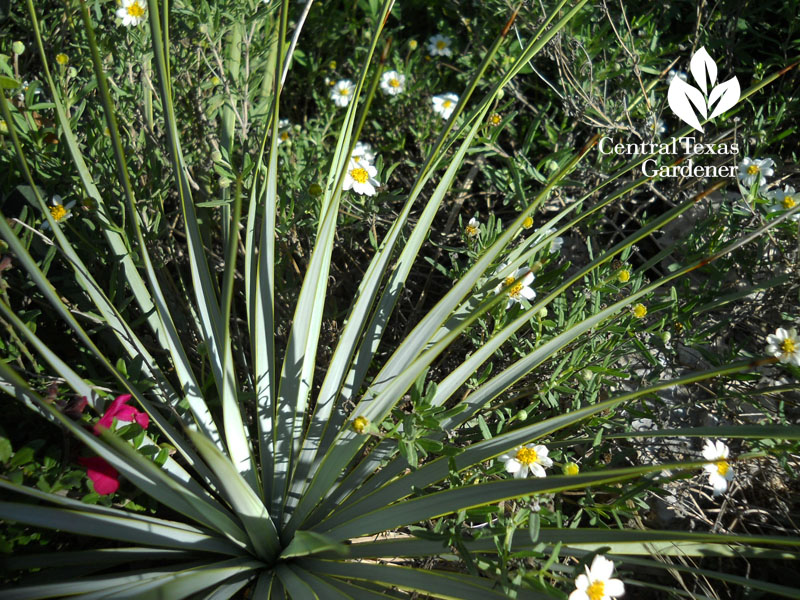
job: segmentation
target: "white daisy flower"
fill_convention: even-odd
[[[401,74],[396,71],[387,71],[381,76],[380,86],[383,92],[389,95],[394,96],[403,92],[405,88],[405,75]]]
[[[790,186],[786,186],[783,190],[777,189],[766,194],[766,197],[772,200],[773,204],[767,209],[771,212],[786,211],[795,208],[800,201],[800,194],[796,193],[794,188]],[[792,216],[790,220],[795,221],[800,220],[800,212]]]
[[[586,573],[578,576],[575,581],[576,588],[570,595],[568,600],[610,600],[624,595],[625,591],[623,582],[618,579],[612,578],[614,566],[612,561],[600,555],[596,555],[590,567],[586,567]]]
[[[536,297],[536,293],[530,286],[534,279],[534,275],[528,267],[522,267],[513,274],[506,277],[495,289],[495,294],[500,293],[507,288],[508,299],[506,306],[507,311],[516,302],[521,304],[523,299],[530,301]]]
[[[479,235],[480,229],[480,223],[474,216],[469,221],[465,229],[465,231],[468,237],[473,238]]]
[[[747,157],[739,164],[738,171],[738,177],[745,187],[750,188],[755,181],[759,188],[766,183],[766,178],[772,176],[774,172],[774,161],[771,159],[751,159]]]
[[[666,80],[667,84],[671,84],[672,81],[676,76],[682,80],[687,82],[688,77],[686,73],[682,71],[674,69],[670,69],[670,71],[668,72]]]
[[[535,477],[545,477],[546,473],[544,469],[553,465],[552,459],[548,458],[548,449],[543,445],[537,445],[529,444],[519,448],[512,453],[500,455],[499,460],[504,462],[505,470],[509,473],[513,474],[514,478],[523,478],[527,477],[529,470]]]
[[[350,160],[343,184],[343,190],[352,190],[358,194],[372,196],[376,194],[376,187],[380,185],[375,178],[378,169],[364,161]]]
[[[663,119],[657,118],[653,115],[649,115],[646,120],[645,124],[647,132],[659,136],[664,134],[667,130],[666,124]]]
[[[788,363],[796,366],[800,366],[800,339],[795,328],[788,330],[782,328],[778,328],[775,334],[772,334],[767,337],[767,343],[766,352],[773,356],[778,358],[780,363]]]
[[[64,206],[62,196],[55,194],[51,200],[51,205],[49,209],[52,217],[56,222],[61,223],[67,220],[71,215],[71,208],[75,206],[76,200],[71,201]],[[45,220],[41,225],[41,230],[49,230],[51,227],[49,221]]]
[[[128,27],[133,26],[137,26],[145,20],[146,10],[147,10],[145,0],[121,0],[120,5],[117,9],[116,16],[122,21],[122,25]]]
[[[432,97],[433,110],[444,119],[449,119],[459,100],[458,94],[450,93],[446,93]]]
[[[709,483],[714,489],[713,495],[716,496],[726,491],[728,486],[728,482],[733,480],[734,476],[734,472],[730,464],[727,459],[729,454],[729,449],[726,444],[720,441],[713,442],[710,440],[706,440],[704,449],[702,450],[703,457],[707,460],[716,462],[705,465],[704,469],[708,475],[709,479]]]
[[[445,56],[449,57],[452,55],[451,44],[451,38],[448,37],[441,34],[438,34],[431,37],[428,42],[428,51],[431,56]]]
[[[358,141],[356,144],[351,155],[351,159],[356,162],[365,162],[369,164],[372,164],[376,157],[376,155],[370,143]]]
[[[340,107],[344,107],[348,105],[353,94],[355,87],[352,81],[343,79],[335,83],[331,90],[331,97],[335,104]]]

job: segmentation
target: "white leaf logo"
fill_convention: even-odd
[[[696,130],[704,131],[696,113],[701,115],[703,119],[711,119],[721,114],[734,106],[740,98],[740,86],[738,80],[735,76],[727,81],[716,85],[718,69],[715,62],[703,47],[694,54],[690,62],[690,70],[698,88],[688,84],[679,77],[673,78],[668,93],[668,102],[671,109],[678,117]],[[716,107],[711,110],[715,103]]]

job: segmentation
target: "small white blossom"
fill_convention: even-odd
[[[552,254],[560,251],[563,245],[563,238],[559,236],[553,239],[550,244],[549,249],[549,253]],[[544,237],[550,236],[551,234],[555,233],[556,229],[554,228],[550,228],[544,232]]]
[[[771,355],[778,358],[780,363],[788,363],[795,366],[800,366],[800,339],[795,328],[788,330],[782,328],[778,328],[775,334],[772,334],[767,337],[767,343],[766,352]]]
[[[766,197],[772,200],[772,204],[768,207],[770,212],[782,212],[795,208],[800,201],[800,194],[796,193],[794,188],[790,186],[786,186],[783,190],[777,189],[766,194]],[[797,213],[789,219],[795,221],[800,220],[800,213]]]
[[[335,104],[340,107],[344,107],[348,105],[355,89],[354,85],[351,80],[342,79],[335,83],[331,90],[331,97]]]
[[[432,97],[433,110],[444,119],[449,119],[459,100],[459,97],[453,93],[446,93]]]
[[[285,118],[279,120],[278,137],[277,144],[279,145],[290,140],[291,124],[289,120]]]
[[[705,460],[714,461],[713,463],[705,465],[704,469],[709,478],[709,483],[713,488],[713,495],[716,496],[726,491],[728,486],[728,482],[733,480],[734,476],[734,472],[730,464],[727,459],[729,454],[729,449],[726,444],[720,441],[713,442],[707,439],[702,453]]]
[[[343,190],[352,190],[358,194],[363,195],[372,196],[376,194],[376,187],[381,184],[374,178],[377,174],[377,169],[373,166],[363,161],[350,160],[343,184]]]
[[[120,5],[117,9],[116,16],[122,21],[122,25],[127,27],[136,26],[144,22],[147,8],[144,0],[121,0]]]
[[[667,132],[667,128],[666,124],[663,119],[657,118],[653,115],[649,115],[645,123],[648,133],[660,136]]]
[[[514,478],[526,478],[529,472],[537,477],[545,477],[546,473],[544,469],[552,466],[553,462],[548,456],[548,449],[543,445],[538,445],[528,444],[517,449],[510,453],[501,455],[498,459],[504,462],[505,470],[509,473],[513,474]]]
[[[369,164],[372,164],[376,157],[376,155],[372,147],[368,142],[357,142],[351,155],[351,159],[357,162],[365,162]]]
[[[480,223],[474,216],[469,221],[465,229],[467,236],[471,238],[478,236],[480,232]]]
[[[667,79],[666,80],[667,84],[671,84],[672,81],[676,76],[682,80],[687,82],[688,77],[686,73],[682,71],[674,69],[670,69],[667,75]]]
[[[56,194],[52,197],[51,202],[50,211],[51,215],[56,222],[61,223],[70,218],[71,214],[71,208],[75,206],[76,200],[71,201],[64,206],[62,196]],[[41,230],[49,230],[51,227],[49,221],[45,220],[41,225]]]
[[[771,159],[751,159],[747,157],[739,164],[738,171],[738,177],[745,187],[750,188],[756,181],[759,188],[766,183],[766,178],[772,176],[774,172],[774,161]]]
[[[449,57],[452,55],[451,44],[451,38],[440,34],[438,34],[431,37],[428,42],[428,51],[431,56],[445,56]]]
[[[568,600],[610,600],[624,595],[625,591],[623,581],[613,578],[614,562],[600,555],[596,555],[590,567],[586,567],[586,573],[578,576],[575,581],[576,588],[570,595]]]
[[[522,267],[513,274],[506,277],[495,289],[495,293],[500,293],[507,288],[508,300],[506,307],[507,311],[515,302],[522,303],[523,299],[530,301],[536,297],[536,293],[530,286],[534,279],[534,275],[528,267]]]
[[[397,95],[403,92],[405,88],[405,75],[401,74],[396,71],[387,71],[381,76],[380,86],[383,92],[392,96]]]

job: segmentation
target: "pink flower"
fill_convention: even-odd
[[[126,394],[117,397],[112,403],[106,412],[96,424],[93,429],[95,435],[99,435],[102,428],[108,429],[112,426],[114,418],[120,421],[129,422],[134,421],[144,429],[148,428],[149,422],[149,416],[134,407],[126,405],[131,398],[131,394]]]
[[[100,457],[95,456],[91,457],[78,457],[78,462],[87,468],[87,474],[89,478],[93,483],[95,491],[101,495],[106,495],[111,494],[117,491],[119,487],[119,473],[104,459]]]

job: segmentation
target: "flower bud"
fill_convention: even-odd
[[[12,44],[12,49],[13,53],[19,55],[23,54],[25,50],[25,46],[23,42],[19,41],[14,41]]]
[[[363,434],[369,425],[370,424],[368,419],[362,416],[358,416],[360,417],[355,418],[352,423],[352,427],[355,432],[359,434]]]

